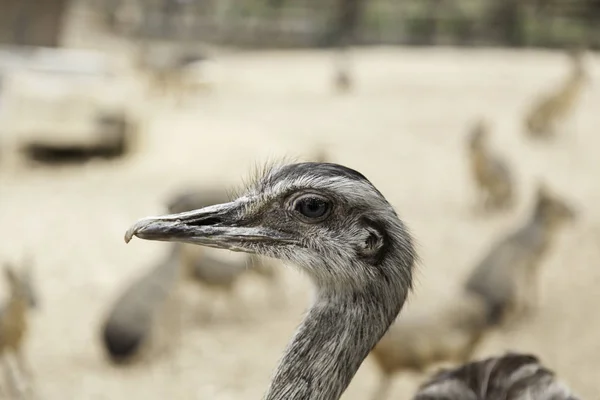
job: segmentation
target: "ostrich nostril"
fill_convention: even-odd
[[[201,219],[194,221],[187,222],[186,225],[195,226],[211,226],[220,224],[224,221],[221,218],[217,217],[210,217],[205,219]]]

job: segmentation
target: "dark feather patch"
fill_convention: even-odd
[[[541,365],[538,358],[530,354],[507,353],[506,355],[469,363],[454,369],[443,370],[438,373],[421,387],[413,400],[461,400],[466,399],[489,400],[504,399],[502,400],[519,399],[526,393],[542,394],[546,390],[550,391],[556,388],[555,376],[553,372]],[[556,400],[563,400],[576,399],[571,395],[552,398]],[[526,392],[535,388],[536,392]],[[439,387],[439,391],[432,390]]]

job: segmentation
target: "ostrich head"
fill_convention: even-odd
[[[361,174],[348,168],[334,164],[309,162],[274,168],[252,184],[244,195],[231,202],[202,208],[198,210],[138,220],[126,233],[127,242],[134,236],[144,239],[190,243],[258,254],[289,261],[301,268],[320,285],[349,286],[360,288],[379,278],[382,273],[395,277],[405,290],[409,290],[414,256],[411,238],[392,207],[378,190]],[[396,258],[393,263],[382,263],[389,256]]]
[[[337,399],[345,389],[365,357],[385,332],[400,310],[411,287],[413,266],[416,257],[410,235],[392,207],[366,177],[356,171],[337,164],[308,162],[275,167],[267,171],[252,183],[244,195],[230,202],[181,213],[141,219],[129,228],[125,236],[127,242],[134,236],[151,240],[183,242],[259,254],[291,262],[309,275],[317,288],[316,300],[288,348],[274,377],[267,398],[272,399],[318,398]]]

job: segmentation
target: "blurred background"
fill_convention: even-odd
[[[531,274],[509,276],[523,296],[511,300],[525,316],[490,330],[463,333],[478,337],[469,359],[514,350],[535,353],[584,399],[600,399],[597,378],[600,367],[600,320],[597,313],[600,251],[600,129],[600,0],[0,0],[0,224],[4,229],[0,258],[4,268],[0,322],[0,355],[3,359],[0,394],[8,398],[73,399],[261,399],[275,365],[310,301],[310,282],[293,268],[241,254],[136,240],[126,247],[122,236],[130,224],[143,216],[182,211],[227,201],[229,190],[240,188],[255,166],[282,158],[340,163],[364,173],[393,205],[414,233],[422,259],[406,313],[429,317],[446,298],[462,298],[465,278],[507,235],[522,227],[530,240],[512,239],[512,251],[531,265]],[[449,352],[421,368],[395,366],[385,398],[408,398],[429,373],[442,365],[457,365]],[[374,354],[365,361],[343,398],[349,400],[375,397],[383,371]],[[540,185],[552,193],[553,202],[576,211],[577,218],[567,218],[558,206],[542,221],[530,216],[541,198]],[[451,321],[461,310],[443,314]]]

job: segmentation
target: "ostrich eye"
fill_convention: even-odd
[[[325,218],[329,213],[331,208],[331,204],[328,200],[324,198],[311,195],[312,196],[302,197],[295,201],[294,206],[294,210],[301,214],[305,219],[311,220],[313,222],[319,221]]]

